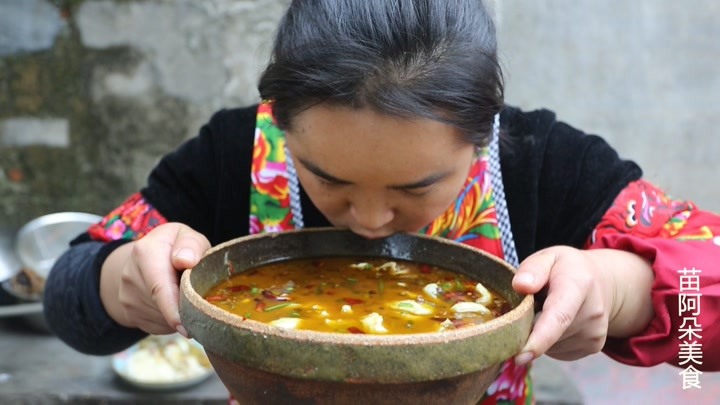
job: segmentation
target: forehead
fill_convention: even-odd
[[[339,107],[323,104],[309,108],[299,113],[293,121],[292,128],[287,131],[289,135],[299,138],[301,142],[315,144],[328,142],[342,144],[349,142],[355,147],[362,145],[382,146],[405,145],[412,149],[414,145],[419,145],[421,150],[428,144],[438,147],[461,148],[469,144],[460,134],[459,130],[441,122],[419,117],[415,118],[406,118],[380,113],[368,108],[359,108]]]
[[[391,174],[408,179],[418,176],[418,170],[424,174],[452,169],[457,163],[459,152],[475,148],[464,139],[456,128],[440,122],[422,118],[407,119],[379,113],[369,109],[355,109],[322,105],[318,105],[302,112],[294,119],[293,126],[288,132],[288,143],[293,153],[338,177],[352,181],[369,173],[385,175]]]

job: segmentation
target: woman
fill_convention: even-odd
[[[261,105],[218,112],[195,138],[164,158],[151,174],[147,185],[76,240],[54,269],[47,283],[46,314],[51,328],[63,340],[82,352],[105,354],[121,351],[147,334],[185,333],[178,314],[178,271],[195,265],[210,245],[250,233],[282,231],[301,227],[340,226],[369,238],[381,238],[400,231],[419,232],[455,239],[478,247],[520,266],[512,285],[519,293],[548,294],[524,350],[503,366],[502,374],[488,392],[486,401],[532,401],[527,364],[542,354],[569,361],[603,350],[618,361],[645,366],[666,362],[682,366],[676,334],[683,320],[678,311],[679,268],[701,268],[703,343],[720,343],[718,286],[720,282],[718,238],[720,219],[685,202],[671,200],[644,179],[636,164],[621,159],[603,140],[561,124],[549,111],[523,112],[505,105],[493,23],[480,0],[315,0],[293,1],[278,30],[271,60],[259,82]],[[720,359],[706,356],[699,369],[720,370]]]

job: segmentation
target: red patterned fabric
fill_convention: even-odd
[[[144,199],[140,193],[135,193],[126,200],[125,202],[105,216],[101,222],[90,227],[88,231],[93,240],[105,242],[122,239],[138,239],[142,237],[155,227],[162,224],[167,223],[167,220]]]
[[[655,317],[642,334],[626,339],[608,339],[604,351],[608,356],[623,363],[640,366],[650,366],[665,362],[684,368],[692,365],[699,370],[720,371],[720,354],[711,345],[720,341],[720,283],[720,216],[697,208],[693,203],[671,199],[663,191],[643,179],[630,184],[621,192],[594,231],[587,248],[609,248],[633,252],[651,262],[655,276],[651,293]],[[686,350],[689,345],[694,345],[701,354],[691,359]]]

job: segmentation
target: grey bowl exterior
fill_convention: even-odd
[[[190,334],[209,351],[246,367],[296,378],[341,382],[346,381],[369,383],[400,383],[446,379],[471,373],[496,365],[518,353],[529,336],[533,314],[533,297],[518,294],[510,287],[514,269],[505,262],[474,248],[443,239],[411,234],[397,234],[385,239],[367,240],[347,231],[325,228],[243,237],[217,246],[209,251],[195,268],[184,273],[181,279],[180,313],[183,324]],[[483,324],[446,332],[391,336],[325,333],[277,328],[231,314],[207,302],[202,297],[211,288],[232,275],[271,262],[296,258],[329,257],[333,256],[359,256],[409,260],[438,266],[474,277],[503,295],[512,303],[513,309],[499,318]]]

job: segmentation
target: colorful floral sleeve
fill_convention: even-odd
[[[168,222],[165,218],[146,201],[140,193],[135,193],[127,199],[124,203],[104,217],[102,221],[97,224],[90,227],[88,231],[91,238],[98,241],[106,242],[123,239],[139,239],[157,226]]]
[[[655,316],[644,332],[637,336],[625,339],[608,339],[603,351],[616,360],[630,365],[650,366],[665,362],[684,368],[693,367],[698,370],[720,370],[720,355],[713,349],[720,344],[720,216],[697,208],[693,203],[671,199],[663,191],[643,179],[628,185],[619,195],[593,232],[585,248],[610,248],[634,252],[651,262],[655,276],[651,293]]]

